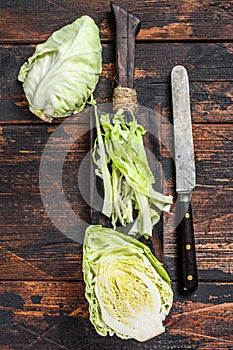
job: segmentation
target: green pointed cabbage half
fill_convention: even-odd
[[[123,339],[133,338],[141,342],[152,338],[164,332],[163,321],[168,314],[172,305],[173,299],[173,293],[171,288],[170,279],[162,264],[157,260],[148,247],[134,238],[123,234],[108,228],[105,228],[99,225],[94,225],[87,228],[84,240],[83,270],[86,287],[85,295],[89,303],[90,320],[99,334],[103,336],[115,334]]]
[[[23,87],[31,112],[40,118],[48,122],[52,122],[53,118],[64,117],[76,112],[80,112],[85,106],[88,100],[92,98],[92,94],[95,88],[102,70],[102,51],[98,28],[93,19],[88,16],[82,16],[72,23],[67,25],[56,31],[49,37],[47,41],[37,46],[33,55],[22,66],[19,72],[18,79],[23,83]]]

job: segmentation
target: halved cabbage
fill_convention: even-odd
[[[162,322],[168,314],[172,305],[173,299],[173,294],[170,283],[170,278],[160,262],[155,257],[147,246],[133,238],[108,228],[104,228],[99,225],[94,225],[87,228],[84,239],[83,256],[83,266],[84,280],[86,284],[86,290],[85,294],[89,304],[90,319],[96,330],[101,336],[111,335],[115,334],[124,339],[133,338],[142,342],[154,337],[164,332],[164,327]]]
[[[102,49],[99,34],[99,30],[93,19],[88,16],[82,16],[72,23],[65,26],[52,34],[46,42],[38,45],[33,55],[21,67],[18,77],[19,81],[23,82],[24,91],[29,103],[29,107],[32,113],[44,120],[50,122],[55,118],[68,116],[74,112],[80,112],[85,106],[88,99],[91,98],[102,70]]]

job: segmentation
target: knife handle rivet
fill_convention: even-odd
[[[190,214],[188,213],[186,213],[185,216],[186,219],[189,219],[190,218]]]
[[[190,244],[186,244],[186,250],[191,250],[191,245]]]
[[[193,276],[192,275],[188,275],[187,278],[188,281],[192,281],[193,280]]]

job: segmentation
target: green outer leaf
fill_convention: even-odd
[[[99,31],[93,19],[88,16],[83,16],[53,33],[45,43],[37,45],[35,52],[21,67],[18,77],[19,81],[23,82],[23,88],[29,103],[29,107],[32,112],[40,118],[46,121],[51,122],[53,118],[68,116],[74,112],[79,112],[83,109],[90,98],[93,99],[92,95],[98,81],[102,68],[102,59],[101,55],[102,49],[99,36]]]

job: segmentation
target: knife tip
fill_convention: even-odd
[[[188,74],[186,68],[182,65],[177,65],[173,67],[171,73],[171,77],[172,83],[174,79],[178,77],[181,79],[182,77],[186,79],[187,81],[188,79]]]
[[[182,65],[176,65],[172,68],[172,72],[174,71],[178,71],[176,70],[181,71],[183,71],[181,70],[186,71],[186,68]]]

